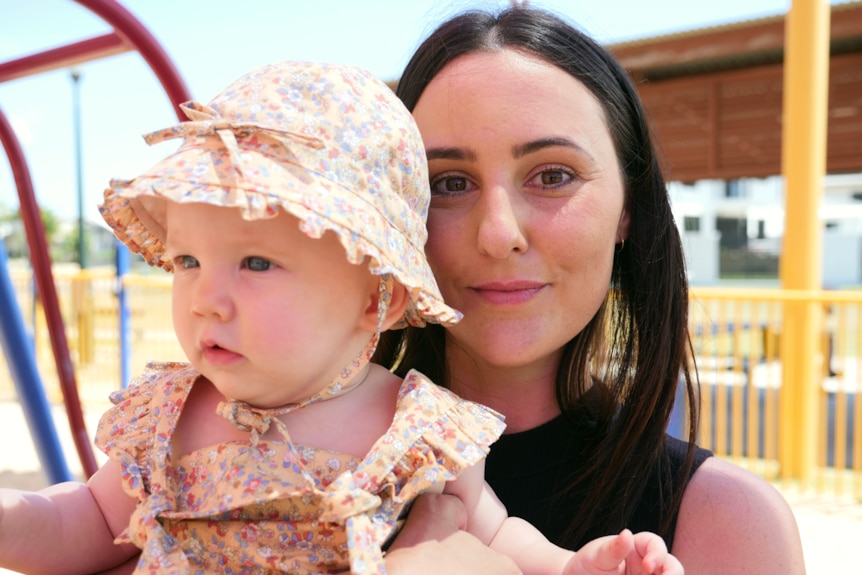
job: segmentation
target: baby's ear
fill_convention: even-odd
[[[386,331],[402,317],[406,309],[409,299],[408,293],[406,288],[398,282],[394,282],[390,295],[390,304],[381,326],[381,331]],[[377,328],[379,300],[380,301],[379,283],[371,292],[368,305],[363,315],[362,324],[362,328],[373,333]]]
[[[383,323],[381,327],[381,331],[385,331],[401,319],[404,314],[409,301],[409,297],[407,289],[401,284],[396,281],[394,284],[390,300],[390,305]]]

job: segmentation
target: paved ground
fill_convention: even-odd
[[[837,573],[858,573],[859,546],[862,541],[862,504],[850,500],[787,489],[781,489],[793,508],[801,533],[806,560],[808,575],[821,575]],[[0,401],[0,435],[3,439],[3,446],[0,450],[0,487],[11,487],[27,489],[39,489],[47,484],[20,405],[16,402]],[[54,406],[52,409],[62,447],[68,455],[70,471],[76,475],[81,472],[63,408]],[[94,432],[98,418],[106,405],[87,405],[85,418],[90,436]],[[102,454],[96,453],[97,459],[100,463],[104,460]],[[1,569],[0,574],[12,573]]]

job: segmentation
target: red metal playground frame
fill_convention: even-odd
[[[85,476],[90,477],[98,467],[84,421],[74,372],[54,282],[45,234],[28,167],[18,139],[5,115],[0,109],[0,138],[10,162],[19,198],[21,215],[26,234],[36,285],[44,310],[54,358],[73,439]],[[137,51],[153,71],[167,94],[180,121],[184,119],[178,105],[191,99],[189,91],[170,58],[159,43],[143,24],[123,6],[114,0],[74,0],[79,4],[101,18],[113,28],[113,32],[5,62],[0,62],[0,83],[13,80],[131,51]],[[54,424],[40,425],[28,416],[39,412],[40,397],[44,402],[44,390],[32,390],[33,382],[17,382],[20,396],[34,437]],[[45,454],[43,447],[54,445],[49,438],[33,438],[41,444],[40,457],[52,483],[68,479],[61,453]],[[5,319],[11,317],[18,311],[15,299],[7,297],[0,301],[0,312]],[[4,344],[17,337],[19,341],[25,339],[24,334],[12,332],[21,330],[4,325]],[[10,357],[9,347],[3,345],[10,364],[17,358]],[[5,250],[0,265],[5,268]]]

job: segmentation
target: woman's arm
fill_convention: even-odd
[[[791,509],[780,493],[761,477],[716,457],[711,457],[705,461],[692,478],[684,495],[674,539],[673,553],[681,561],[687,572],[699,575],[724,575],[729,573],[803,575],[805,571],[801,542],[796,522]]]

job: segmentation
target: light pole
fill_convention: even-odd
[[[73,88],[73,123],[76,171],[76,178],[78,213],[78,258],[80,270],[78,281],[73,281],[73,308],[77,317],[78,349],[78,357],[79,365],[90,363],[93,359],[92,295],[90,289],[90,284],[82,272],[87,268],[87,237],[85,233],[84,216],[84,199],[82,167],[81,118],[80,86],[81,74],[79,70],[72,68],[70,72]]]
[[[78,211],[78,259],[80,268],[84,270],[87,266],[87,246],[84,222],[84,202],[82,164],[81,125],[81,119],[80,84],[81,74],[79,70],[72,68],[70,72],[73,88],[73,124],[76,170],[76,179]]]

